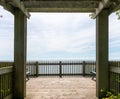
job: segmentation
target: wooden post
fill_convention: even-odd
[[[39,70],[38,72],[39,69],[38,68],[38,60],[36,63],[36,77],[38,77]]]
[[[15,21],[14,28],[15,28],[14,31],[15,29],[14,36],[14,64],[15,68],[14,75],[15,76],[14,79],[15,84],[14,87],[14,93],[13,95],[14,99],[24,99],[24,98],[26,94],[26,51],[27,35],[27,19],[25,15],[24,15],[22,11],[16,8],[15,10],[14,17],[15,15],[15,19],[14,23]]]
[[[109,89],[109,80],[108,71],[109,73],[108,64],[108,21],[109,11],[106,9],[105,9],[97,16],[96,21],[96,94],[98,98],[102,98],[105,94],[100,91],[100,90],[104,89],[102,90],[108,91]]]
[[[85,61],[83,61],[83,76],[85,76]]]
[[[60,60],[59,65],[59,77],[62,78],[62,62]]]

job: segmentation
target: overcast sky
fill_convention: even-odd
[[[69,59],[90,60],[95,60],[96,48],[95,39],[96,41],[95,35],[96,37],[95,30],[95,20],[91,19],[90,18],[88,12],[87,14],[83,13],[31,13],[31,17],[28,21],[27,36],[27,60],[42,60],[48,59],[46,60],[55,59],[59,60],[64,59]],[[4,16],[0,19],[0,61],[13,61],[14,59],[14,16],[10,13],[0,7],[0,15]],[[119,31],[120,25],[120,20],[117,20],[117,17],[113,14],[111,14],[109,20],[110,20],[109,24],[110,28],[109,31],[109,59],[112,60],[120,60],[120,29]]]

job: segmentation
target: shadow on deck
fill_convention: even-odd
[[[32,78],[28,81],[27,82],[27,86],[26,91],[27,89],[26,98],[27,99],[97,99],[96,94],[96,82],[90,79],[92,78],[88,77],[84,77],[80,76],[76,77],[76,76],[71,77],[68,76],[66,77],[61,78],[57,77],[44,77]]]

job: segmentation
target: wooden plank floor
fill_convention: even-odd
[[[32,78],[28,81],[27,82],[27,86],[26,99],[97,99],[96,96],[95,91],[96,93],[95,87],[96,89],[96,82],[90,79],[92,78],[88,77],[84,77],[80,76],[78,77],[74,76],[72,77],[65,77],[61,78],[57,77],[44,77]]]

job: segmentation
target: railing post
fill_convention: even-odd
[[[59,65],[59,77],[62,78],[62,62],[60,60]]]
[[[36,63],[36,77],[38,77],[39,70],[38,72],[39,69],[38,68],[38,60]]]
[[[83,76],[85,76],[85,61],[83,61]]]

